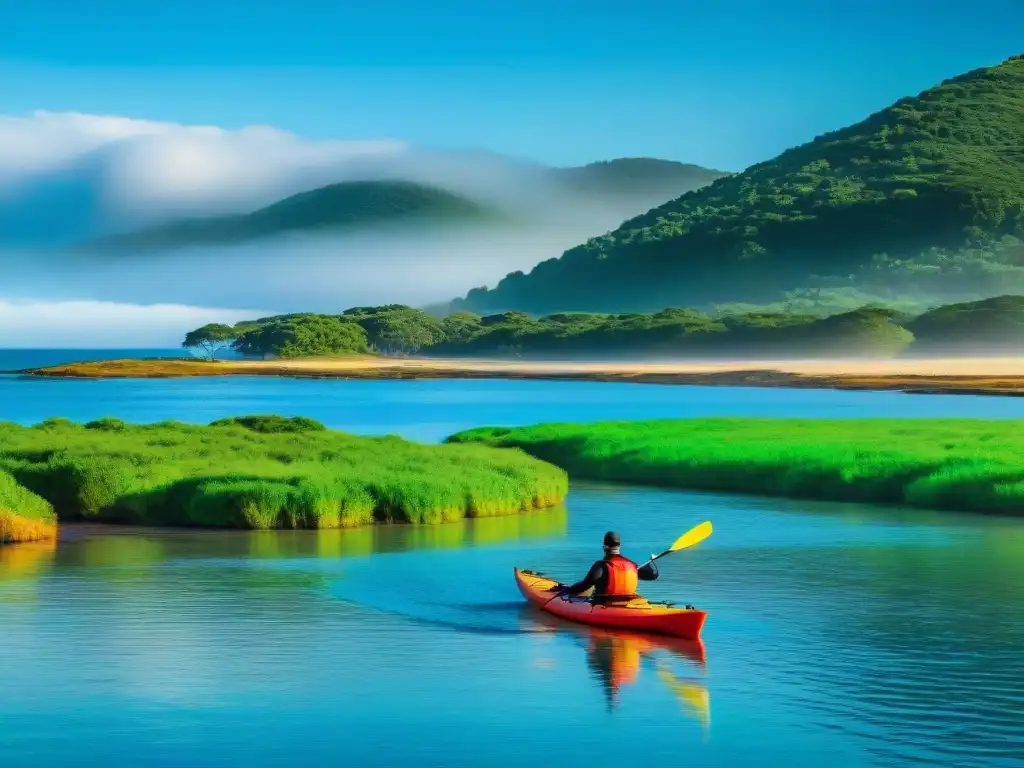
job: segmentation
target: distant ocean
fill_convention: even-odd
[[[178,357],[189,355],[188,351],[180,348],[146,349],[14,349],[0,348],[0,372],[4,372],[84,361],[144,357]]]

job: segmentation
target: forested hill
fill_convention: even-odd
[[[822,136],[735,175],[725,177],[625,222],[621,227],[536,266],[529,274],[511,273],[492,290],[475,289],[455,307],[483,311],[642,311],[669,305],[772,301],[780,291],[802,287],[821,278],[886,281],[888,273],[909,280],[923,276],[941,290],[947,278],[963,290],[972,278],[986,279],[999,270],[1020,279],[1024,252],[1012,237],[1024,234],[1024,57],[1015,57],[1000,65],[973,71],[897,103],[852,126]]]
[[[341,182],[299,193],[253,212],[176,221],[127,233],[98,238],[81,246],[81,250],[105,253],[138,253],[187,247],[232,245],[288,234],[315,234],[327,231],[372,230],[379,233],[402,225],[439,225],[449,230],[470,225],[529,222],[497,204],[485,202],[440,186],[405,180],[365,180]],[[541,165],[535,173],[520,177],[509,175],[499,185],[533,184],[538,200],[554,192],[562,204],[605,205],[615,218],[600,217],[604,225],[721,178],[722,172],[678,162],[647,158],[623,158],[576,167],[552,168]]]
[[[612,160],[596,162],[581,166],[550,168],[550,174],[557,183],[570,190],[587,195],[636,198],[649,195],[658,202],[707,185],[727,175],[725,172],[691,164],[653,158],[618,158]]]
[[[297,194],[251,213],[182,221],[136,232],[108,237],[89,243],[85,249],[111,253],[122,252],[132,253],[200,245],[227,245],[289,233],[312,233],[333,230],[348,230],[416,222],[421,224],[438,223],[469,222],[498,217],[498,213],[481,204],[443,189],[405,181],[355,181],[339,183]]]

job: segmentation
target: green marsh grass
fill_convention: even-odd
[[[899,419],[802,420],[798,419],[723,418],[577,424],[544,424],[519,429],[485,428],[471,430],[449,437],[449,443],[514,447],[566,469],[570,476],[695,489],[830,500],[899,504],[925,508],[1024,515],[1024,426],[1019,420]]]
[[[472,445],[420,445],[395,437],[359,437],[329,430],[309,419],[260,416],[223,421],[206,427],[170,422],[134,426],[116,419],[103,419],[82,425],[55,418],[30,427],[0,422],[0,471],[8,473],[22,493],[31,492],[52,505],[61,519],[88,519],[154,525],[178,525],[260,529],[353,527],[377,522],[440,523],[471,517],[507,515],[561,504],[567,492],[566,472],[519,452]]]

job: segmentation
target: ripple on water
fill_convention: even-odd
[[[514,526],[254,534],[183,532],[119,536],[109,529],[70,537],[55,551],[37,551],[0,575],[0,657],[7,662],[0,705],[0,762],[12,765],[75,765],[84,743],[98,761],[153,765],[284,765],[301,751],[307,764],[511,765],[529,742],[532,754],[569,766],[582,764],[578,747],[600,733],[606,759],[635,760],[639,741],[647,759],[701,765],[779,764],[1021,766],[1024,746],[1024,623],[1015,586],[1024,583],[1024,528],[1016,521],[978,521],[921,513],[892,517],[855,506],[817,505],[638,489],[582,486],[573,490],[569,517],[558,513]],[[701,652],[593,634],[581,628],[550,623],[522,606],[511,580],[512,566],[536,567],[568,579],[585,570],[605,529],[620,529],[631,552],[656,549],[694,521],[713,518],[717,533],[701,548],[666,559],[649,595],[693,602],[711,611]]]

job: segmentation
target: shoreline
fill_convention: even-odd
[[[134,525],[254,529],[334,529],[393,523],[432,525],[473,517],[513,516],[562,505],[569,488],[565,471],[518,452],[499,451],[482,446],[448,446],[352,435],[330,429],[306,417],[256,416],[221,419],[204,426],[175,423],[129,424],[114,417],[79,423],[54,418],[38,429],[4,422],[0,428],[0,542],[50,537],[62,521],[128,522]]]
[[[482,379],[586,381],[693,386],[718,386],[901,392],[909,394],[945,394],[1003,396],[1024,396],[1024,358],[965,358],[886,360],[698,361],[650,362],[505,361],[480,359],[381,358],[363,356],[350,358],[261,361],[210,361],[175,359],[127,359],[81,362],[8,372],[23,376],[78,379],[136,378],[141,379],[228,376],[270,376],[296,378],[383,380]]]
[[[0,508],[0,547],[17,544],[52,541],[57,539],[59,529],[56,520],[48,520],[32,518],[12,510]]]

